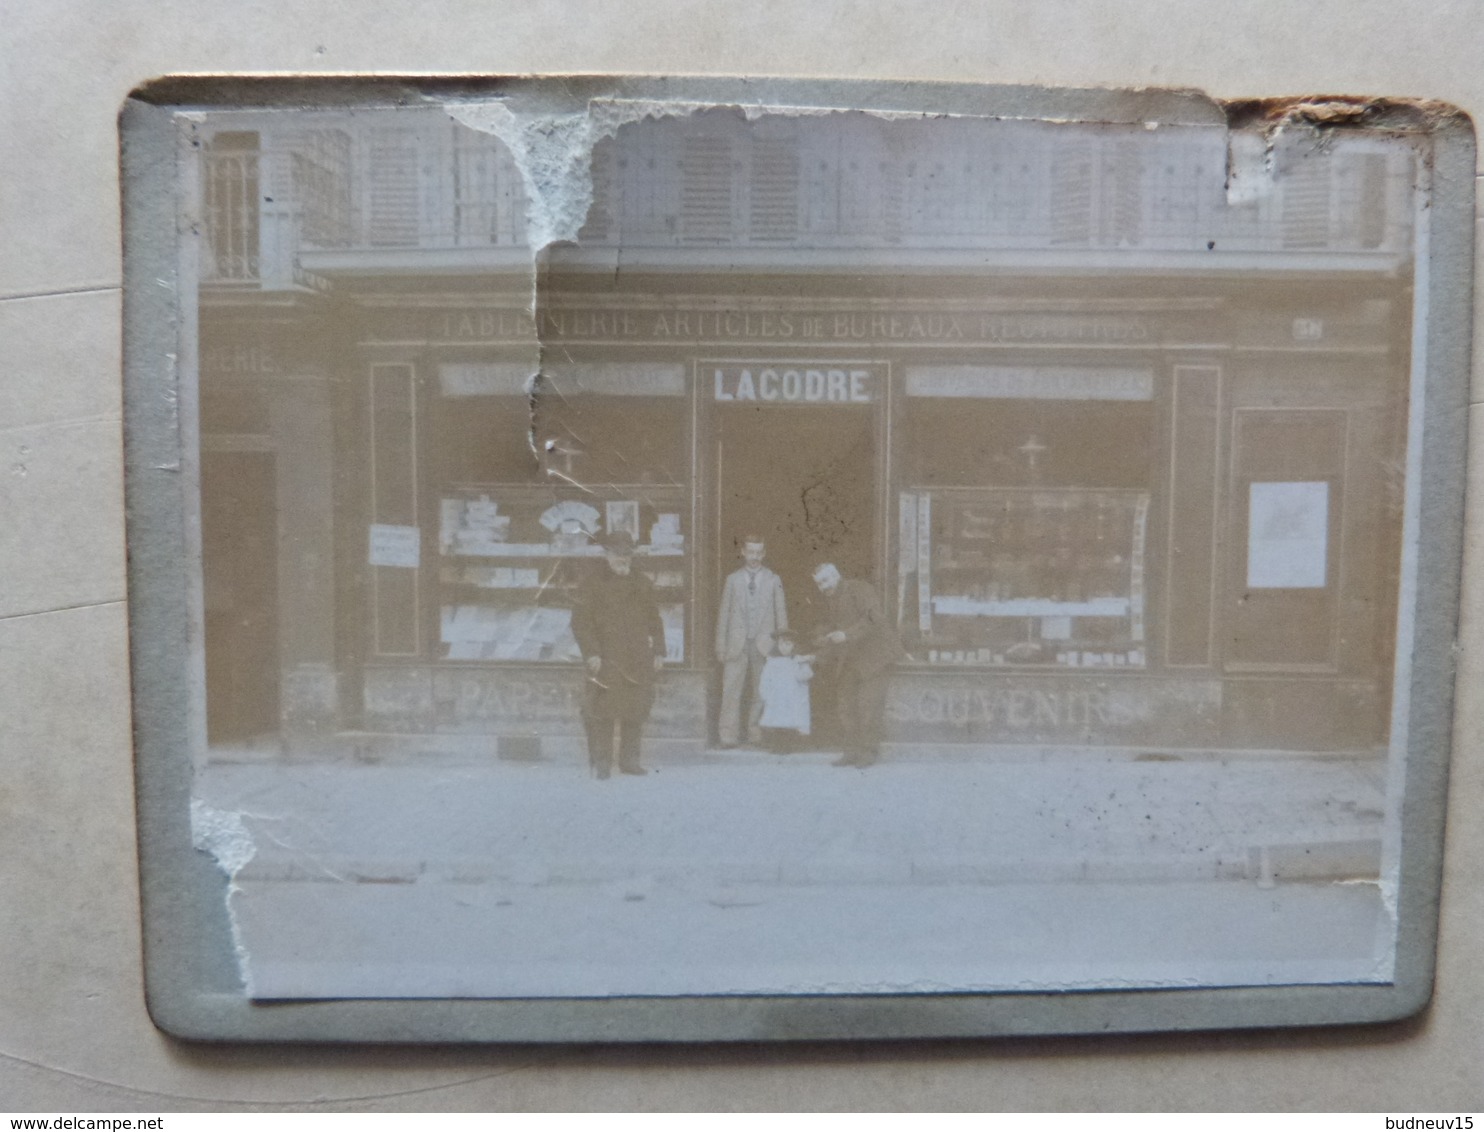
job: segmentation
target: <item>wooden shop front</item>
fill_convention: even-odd
[[[573,587],[599,560],[594,538],[615,528],[633,532],[660,601],[669,653],[650,733],[703,747],[709,740],[715,604],[743,533],[763,535],[796,624],[808,633],[821,611],[809,573],[822,560],[875,583],[902,644],[887,706],[891,742],[1347,750],[1380,746],[1387,726],[1400,520],[1395,481],[1405,441],[1405,294],[1387,281],[1301,281],[1256,292],[1217,280],[1145,279],[1135,294],[1110,300],[1097,280],[963,279],[925,296],[914,282],[866,296],[832,280],[778,281],[724,293],[651,288],[552,290],[534,318],[511,296],[445,291],[436,302],[375,288],[355,296],[354,340],[343,343],[339,391],[365,435],[339,437],[342,491],[365,521],[340,540],[340,553],[362,556],[361,586],[344,594],[341,671],[356,672],[346,722],[370,731],[576,737],[581,674],[569,624]]]

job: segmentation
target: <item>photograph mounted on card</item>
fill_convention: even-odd
[[[1198,94],[768,80],[568,78],[472,81],[162,80],[137,92],[123,115],[131,602],[149,998],[157,1022],[183,1037],[319,1040],[641,1041],[964,1036],[1380,1022],[1415,1013],[1431,992],[1460,552],[1474,147],[1467,119],[1445,105],[1381,100],[1217,102]]]

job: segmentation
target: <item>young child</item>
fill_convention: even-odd
[[[768,749],[776,753],[788,753],[798,749],[801,737],[810,735],[811,712],[809,683],[813,675],[813,656],[794,655],[795,633],[785,628],[775,634],[775,652],[767,658],[759,679],[758,692],[763,708],[760,724],[766,736]]]

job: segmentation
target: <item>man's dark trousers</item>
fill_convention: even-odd
[[[847,664],[841,668],[838,685],[838,711],[845,759],[859,766],[870,766],[878,760],[883,733],[884,715],[888,676],[886,670],[862,675]]]
[[[887,681],[897,650],[874,586],[862,579],[844,579],[828,599],[829,628],[845,635],[844,642],[838,642],[837,713],[842,729],[843,757],[836,765],[865,767],[877,762],[882,739]]]
[[[607,776],[613,767],[615,726],[618,732],[617,752],[619,769],[631,774],[640,772],[640,746],[644,719],[628,720],[594,716],[584,713],[583,718],[591,767],[599,776]]]

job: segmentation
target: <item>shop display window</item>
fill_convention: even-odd
[[[1076,667],[1141,667],[1145,664],[1144,563],[1149,497],[1146,493],[1121,489],[948,489],[903,493],[900,500],[903,555],[901,606],[905,641],[913,660],[935,665],[1056,665]]]
[[[597,499],[590,495],[513,485],[462,485],[447,489],[440,502],[440,657],[451,660],[575,662],[581,659],[570,625],[575,594],[586,572],[606,569],[597,539],[607,530],[641,531],[634,565],[653,581],[666,636],[668,662],[684,661],[689,562],[682,494],[675,492],[636,491],[630,498]]]
[[[600,541],[606,534],[626,530],[638,543],[634,566],[652,579],[664,625],[669,663],[685,661],[691,566],[689,521],[690,495],[685,476],[687,402],[680,398],[584,395],[559,398],[533,416],[527,399],[512,397],[445,398],[437,408],[460,443],[443,447],[438,505],[439,619],[436,656],[444,660],[574,664],[582,659],[571,630],[571,612],[586,573],[605,569]]]
[[[898,613],[904,647],[913,662],[937,666],[1036,666],[1142,668],[1147,664],[1145,609],[1147,538],[1152,427],[1152,381],[1147,371],[963,367],[923,370],[909,376],[909,403],[911,486],[898,496]],[[1029,388],[1036,396],[1004,396]]]
[[[440,480],[446,483],[540,483],[568,478],[588,486],[613,482],[680,486],[689,480],[689,405],[681,397],[553,396],[549,403],[539,402],[534,416],[527,396],[441,398],[436,408]]]
[[[1153,439],[1153,415],[1150,401],[1031,400],[1027,399],[977,400],[967,398],[913,399],[909,403],[909,441],[914,483],[926,487],[946,486],[1147,488],[1150,482],[1150,456]]]

